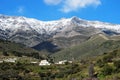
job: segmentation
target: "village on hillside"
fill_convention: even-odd
[[[72,61],[65,60],[59,61],[55,63],[50,63],[50,61],[46,60],[39,60],[41,61],[36,60],[38,61],[30,59],[29,63],[30,62],[32,64],[38,64],[40,66],[50,66],[52,64],[59,64],[57,65],[68,63],[72,63]],[[7,62],[14,63],[20,60],[20,58],[14,57],[10,57],[8,58],[2,58],[0,59],[0,63]]]

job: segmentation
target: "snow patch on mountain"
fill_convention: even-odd
[[[77,17],[67,18],[63,18],[59,20],[49,21],[43,21],[31,18],[28,18],[20,16],[9,16],[0,14],[0,39],[1,37],[3,38],[7,38],[11,40],[15,40],[14,41],[22,43],[22,42],[27,45],[29,45],[31,42],[31,46],[34,45],[38,44],[39,43],[45,39],[47,39],[53,37],[57,35],[62,36],[60,35],[69,37],[73,36],[80,35],[83,35],[78,32],[83,29],[88,28],[87,30],[96,29],[96,33],[98,29],[102,32],[103,31],[107,30],[112,31],[118,33],[120,33],[120,25],[107,23],[102,22],[98,21],[90,21],[81,19]],[[92,29],[89,29],[90,28]],[[19,40],[20,39],[22,40]]]
[[[0,29],[3,30],[10,29],[8,30],[14,31],[18,31],[16,30],[21,29],[25,31],[33,29],[34,30],[41,34],[45,32],[49,34],[50,34],[55,31],[57,31],[61,29],[66,28],[66,26],[69,28],[69,26],[66,25],[68,25],[70,25],[74,23],[75,24],[78,26],[89,27],[91,27],[103,29],[107,29],[115,31],[119,33],[120,33],[120,25],[111,24],[109,23],[105,23],[97,21],[89,21],[85,20],[75,17],[70,18],[66,19],[65,18],[63,19],[58,20],[54,21],[42,21],[31,18],[21,17],[14,17],[2,15],[0,15]]]

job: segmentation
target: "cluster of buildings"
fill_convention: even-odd
[[[4,59],[0,60],[0,63],[6,62],[10,62],[15,63],[17,59],[18,58],[6,58],[8,59]]]
[[[8,59],[4,59],[0,60],[0,63],[6,62],[10,62],[15,63],[17,59],[18,58],[6,58]],[[51,65],[51,63],[46,60],[42,60],[39,62],[39,66],[44,66]],[[59,64],[72,63],[72,61],[62,60],[64,61],[60,61],[54,64],[58,64],[59,66]],[[34,64],[38,64],[38,62],[36,61],[30,63]]]
[[[39,66],[51,65],[51,63],[50,63],[46,60],[41,60],[41,63],[40,61]],[[64,61],[60,61],[54,64],[63,64],[68,63],[72,63],[72,61],[62,60]]]

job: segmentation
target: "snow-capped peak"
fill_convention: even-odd
[[[116,31],[120,33],[120,25],[114,25],[109,23],[105,23],[97,21],[89,21],[81,19],[75,16],[71,18],[64,18],[59,20],[51,21],[42,21],[35,19],[31,18],[21,17],[8,16],[0,14],[0,29],[4,30],[9,29],[13,31],[22,28],[20,29],[27,30],[28,30],[32,28],[33,29],[40,33],[42,33],[43,29],[44,30],[47,32],[52,32],[57,30],[63,28],[68,25],[71,25],[71,23],[77,24],[78,26],[89,27],[99,28],[104,29],[108,29]]]
[[[90,30],[95,29],[100,31],[105,30],[113,31],[117,33],[120,33],[120,25],[118,25],[107,23],[96,21],[90,21],[82,19],[79,18],[74,16],[75,17],[69,18],[63,18],[59,20],[49,21],[43,21],[32,18],[28,18],[21,16],[8,16],[0,14],[0,38],[7,38],[7,39],[22,43],[23,43],[30,46],[37,45],[35,44],[39,43],[44,40],[49,38],[54,37],[58,35],[65,35],[67,36],[68,34],[68,37],[72,35],[72,36],[77,35],[81,35],[81,30],[83,30],[87,29],[87,32],[89,32],[89,30],[89,29],[86,28],[90,28]],[[93,31],[95,30],[91,31],[90,32],[95,32],[95,33],[98,31]]]
[[[120,33],[120,25],[116,24],[106,23],[107,22],[94,21],[90,21],[79,18],[75,16],[76,17],[72,17],[71,20],[73,22],[79,25],[79,26],[90,27],[98,28],[104,30],[109,30],[114,31],[118,33]]]

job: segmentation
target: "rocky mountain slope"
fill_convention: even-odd
[[[111,40],[111,37],[106,36],[102,34],[97,34],[91,37],[91,38],[86,41],[82,42],[82,43],[75,46],[73,46],[63,49],[62,50],[55,53],[50,56],[52,57],[56,60],[54,61],[65,60],[78,60],[88,58],[89,60],[89,58],[97,56],[107,52],[109,52],[113,50],[118,49],[120,48],[120,41],[119,37],[113,40],[112,38]]]
[[[120,25],[113,24],[96,21],[90,21],[81,19],[77,17],[67,18],[62,19],[53,21],[42,21],[31,18],[22,17],[14,16],[0,15],[0,38],[3,39],[4,39],[17,42],[17,43],[21,43],[27,45],[25,46],[33,47],[37,45],[42,44],[40,43],[48,40],[48,39],[52,41],[53,44],[59,46],[57,47],[64,48],[69,46],[73,46],[84,41],[88,40],[91,36],[99,33],[103,33],[111,35],[118,35],[120,32]]]

